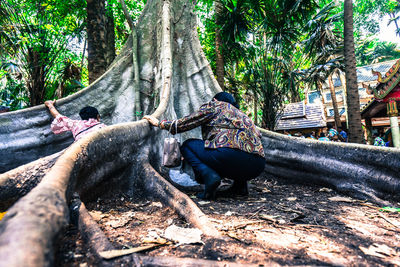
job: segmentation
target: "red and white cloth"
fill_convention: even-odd
[[[53,121],[51,125],[51,129],[53,133],[58,134],[68,131],[71,131],[75,140],[79,140],[80,139],[87,134],[91,132],[96,131],[106,126],[105,124],[101,123],[96,119],[91,118],[88,120],[74,120],[62,115],[58,115]]]

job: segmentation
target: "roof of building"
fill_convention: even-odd
[[[285,105],[284,111],[278,119],[277,125],[275,130],[287,130],[296,129],[317,128],[326,127],[326,119],[324,115],[323,108],[321,104],[305,104],[303,100],[302,102],[292,103]]]
[[[356,68],[357,72],[357,81],[358,83],[365,82],[375,81],[379,78],[378,77],[377,75],[372,74],[372,69],[383,74],[384,74],[395,64],[397,60],[389,60],[391,61],[387,61],[373,64]],[[335,75],[333,79],[334,87],[337,87],[342,86],[340,78],[336,76]]]
[[[400,60],[394,62],[389,70],[384,73],[384,75],[377,73],[376,78],[379,83],[376,87],[368,87],[374,93],[374,97],[361,109],[361,114],[362,118],[369,118],[381,116],[385,116],[386,106],[383,100],[387,97],[398,101],[398,96],[394,96],[398,91],[392,91],[400,82],[400,74],[399,76],[400,68]]]

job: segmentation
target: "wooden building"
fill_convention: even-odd
[[[321,104],[307,104],[303,101],[295,103],[292,103],[285,105],[283,113],[279,116],[275,129],[275,131],[282,132],[286,131],[292,134],[299,132],[303,133],[303,134],[312,132],[313,131],[317,132],[326,126],[326,117],[325,119],[323,108]]]
[[[396,60],[389,61],[378,63],[360,67],[357,67],[357,77],[360,100],[360,109],[363,109],[371,100],[373,96],[367,92],[363,84],[373,87],[377,86],[378,82],[378,77],[377,73],[385,74],[398,61]],[[314,103],[322,103],[324,110],[327,122],[334,122],[332,99],[328,81],[326,81],[322,88],[321,92],[314,90],[308,92],[307,94],[306,101],[311,104]],[[339,76],[334,74],[333,83],[338,104],[338,110],[341,116],[341,122],[346,123],[347,113],[346,92],[344,84],[345,82],[344,74],[342,73]],[[380,125],[386,122],[383,120],[372,120],[372,123],[375,127],[375,122]],[[386,125],[389,125],[388,121]]]

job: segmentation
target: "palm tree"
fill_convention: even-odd
[[[361,124],[360,102],[357,82],[356,63],[354,43],[353,28],[353,7],[352,0],[344,0],[344,46],[345,66],[346,80],[347,92],[347,96],[349,135],[349,142],[359,143],[363,143],[363,134]]]
[[[52,83],[60,78],[60,73],[63,57],[60,56],[66,49],[68,42],[72,37],[68,29],[60,25],[51,24],[53,18],[51,12],[47,11],[45,5],[34,4],[21,6],[15,2],[11,1],[0,0],[0,23],[2,30],[0,33],[0,56],[4,62],[8,61],[12,58],[20,73],[29,94],[29,104],[32,106],[40,104],[45,100],[47,89],[52,86]]]
[[[308,70],[309,77],[308,80],[314,83],[318,81],[316,88],[321,90],[323,84],[328,78],[328,83],[330,90],[336,128],[341,127],[340,115],[338,110],[338,106],[336,98],[336,94],[333,83],[333,76],[338,70],[343,69],[341,62],[343,60],[342,53],[342,39],[339,35],[339,32],[334,30],[334,23],[340,20],[340,14],[334,11],[337,8],[335,3],[331,2],[320,10],[307,24],[306,30],[308,31],[308,36],[304,42],[305,52],[312,60],[314,66]],[[318,80],[321,78],[325,80]],[[321,75],[318,74],[319,71]]]

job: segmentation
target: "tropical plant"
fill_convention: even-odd
[[[312,62],[312,66],[306,72],[308,76],[305,81],[315,85],[315,87],[321,94],[322,88],[328,79],[328,83],[330,90],[335,122],[337,128],[341,127],[340,115],[338,109],[335,89],[333,83],[333,75],[339,71],[344,69],[343,62],[343,40],[340,34],[340,32],[335,29],[335,23],[341,19],[341,13],[337,13],[337,7],[335,3],[331,2],[322,8],[306,25],[307,37],[303,43],[308,59]]]
[[[74,16],[66,16],[63,23],[54,24],[54,20],[58,20],[63,10],[55,6],[50,3],[37,1],[25,1],[17,3],[12,0],[1,0],[0,12],[1,16],[0,22],[1,28],[0,34],[1,58],[3,62],[13,62],[22,77],[24,86],[28,92],[29,102],[31,106],[43,103],[46,93],[46,88],[53,87],[52,83],[60,79],[60,72],[63,68],[63,55],[67,49],[68,44],[80,29],[80,24],[76,22]]]

